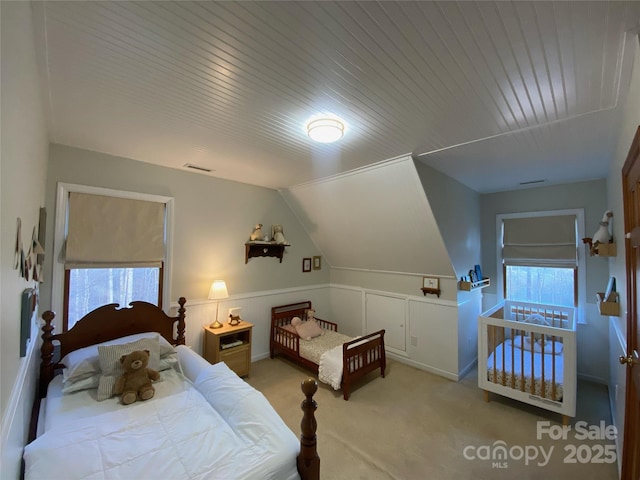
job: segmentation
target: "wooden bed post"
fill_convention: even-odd
[[[317,408],[317,403],[313,400],[313,396],[316,392],[318,388],[318,382],[312,378],[309,378],[301,383],[301,388],[306,398],[301,405],[303,412],[303,417],[301,423],[301,431],[302,431],[300,443],[301,445],[300,452],[297,458],[297,467],[302,480],[319,480],[320,476],[320,459],[317,453],[317,439],[316,434],[317,424],[314,413]]]
[[[53,359],[54,347],[52,340],[53,336],[52,332],[54,329],[52,322],[55,317],[55,313],[51,311],[47,311],[42,314],[42,318],[45,322],[41,329],[43,333],[41,337],[43,341],[41,348],[41,361],[40,368],[39,391],[40,398],[44,398],[46,395],[48,384],[53,379],[54,373],[54,364],[52,360]]]
[[[185,297],[180,297],[178,301],[179,306],[178,313],[177,336],[176,343],[179,345],[185,345],[185,312],[186,310],[184,306],[186,302]]]

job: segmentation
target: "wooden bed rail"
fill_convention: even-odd
[[[317,392],[318,386],[317,381],[312,378],[309,378],[301,383],[301,388],[306,398],[302,401],[301,408],[303,411],[303,417],[301,421],[301,437],[300,441],[301,447],[300,452],[297,458],[297,468],[302,480],[319,480],[320,476],[320,459],[317,452],[317,439],[316,435],[317,423],[315,416],[315,411],[317,408],[317,403],[313,399],[313,395]]]
[[[350,389],[351,383],[372,371],[380,368],[381,377],[385,378],[386,360],[386,354],[384,346],[384,341],[385,329],[352,340],[343,344],[343,380],[342,384],[343,396],[345,401],[349,399]]]

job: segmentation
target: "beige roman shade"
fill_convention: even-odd
[[[147,267],[161,266],[164,256],[165,220],[165,203],[72,192],[69,197],[68,218],[68,227],[65,257],[65,268]]]
[[[576,221],[575,215],[561,215],[559,216],[524,217],[503,220],[503,259],[505,264],[528,264],[556,266],[577,266],[577,244]]]

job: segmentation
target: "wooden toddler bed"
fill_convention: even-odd
[[[315,402],[312,397],[317,389],[316,381],[310,378],[301,384],[305,399],[303,403],[302,435],[299,442],[262,394],[244,382],[223,363],[212,365],[185,346],[185,299],[180,297],[177,317],[167,316],[159,307],[143,302],[132,302],[129,308],[119,309],[117,304],[105,305],[88,314],[65,333],[53,335],[54,312],[44,312],[39,390],[34,408],[30,442],[24,450],[25,479],[145,478],[156,473],[165,478],[308,479],[319,480],[319,459],[316,448]],[[100,398],[107,358],[116,364],[121,352],[149,348],[156,366],[148,366],[161,371],[161,381],[154,382],[155,396],[148,400],[123,406],[117,397]]]
[[[292,318],[298,317],[305,322],[307,318],[307,311],[313,308],[310,300],[297,303],[273,307],[271,311],[270,350],[271,358],[280,353],[295,362],[319,374],[320,380],[331,384],[335,389],[342,388],[344,400],[348,400],[352,383],[370,372],[380,368],[381,377],[385,377],[386,357],[384,339],[385,329],[355,339],[338,333],[336,323],[314,317],[317,323],[323,331],[323,335],[309,340],[301,339],[299,334],[291,326]],[[322,376],[322,364],[338,363],[342,361],[341,378],[331,380]]]
[[[511,301],[503,301],[478,317],[478,386],[485,390],[485,401],[489,399],[488,394],[492,392],[562,414],[564,424],[568,424],[569,418],[575,416],[576,406],[577,372],[575,308],[570,307],[554,306]]]

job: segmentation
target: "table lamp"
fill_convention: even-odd
[[[220,328],[223,326],[218,320],[218,314],[219,300],[222,299],[228,298],[228,294],[227,287],[225,281],[221,280],[215,280],[211,285],[210,290],[208,295],[208,299],[216,300],[216,314],[214,323],[210,324],[210,328]]]

